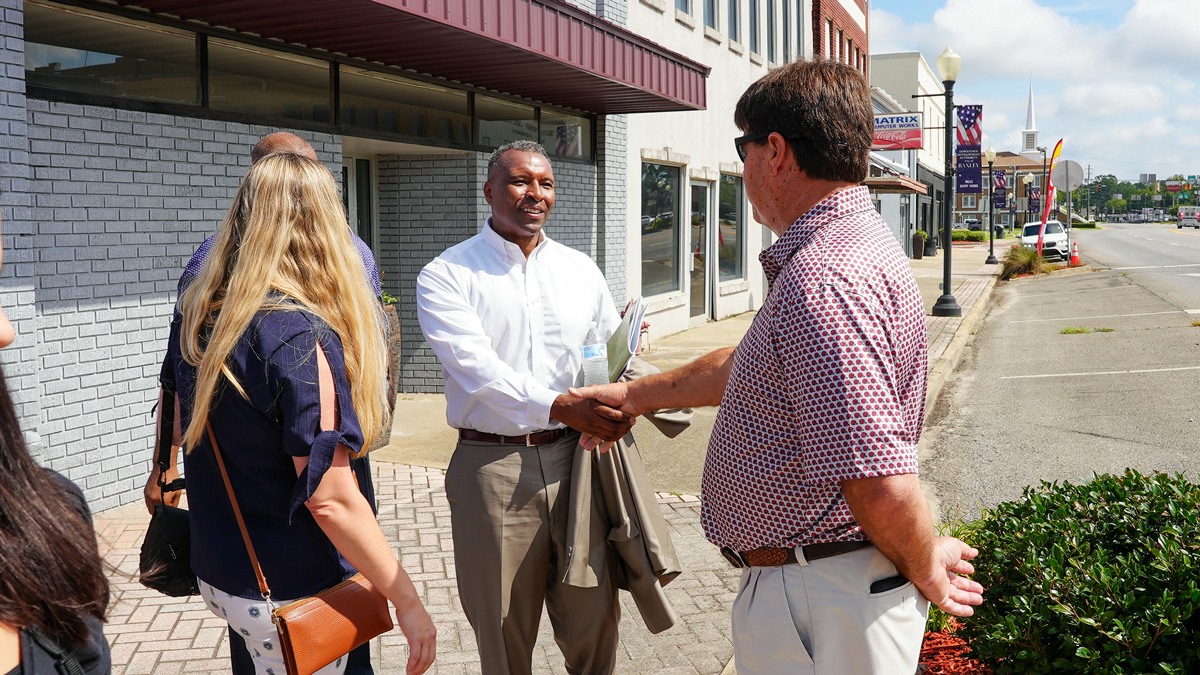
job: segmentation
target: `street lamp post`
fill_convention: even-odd
[[[1031,218],[1030,215],[1032,210],[1032,206],[1030,196],[1030,187],[1034,179],[1033,173],[1027,173],[1021,180],[1025,187],[1026,209],[1026,218],[1024,223],[1022,223],[1022,233],[1024,224],[1028,222]]]
[[[993,171],[993,166],[997,153],[989,144],[989,148],[985,151],[984,155],[988,163],[989,199],[988,209],[989,217],[988,221],[989,241],[989,255],[985,262],[987,265],[999,264],[994,254],[994,230],[995,226],[994,219],[995,215],[994,210],[995,207],[994,202],[995,183]]]
[[[954,122],[953,88],[961,66],[961,57],[948,47],[936,60],[937,69],[945,89],[945,175],[946,185],[943,212],[943,237],[945,254],[942,293],[931,310],[932,316],[944,316],[955,317],[963,315],[961,309],[952,293],[951,263],[952,241],[952,206],[954,202],[953,154],[954,142],[953,136]]]

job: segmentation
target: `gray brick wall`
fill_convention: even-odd
[[[36,358],[20,362],[35,369],[40,413],[22,420],[35,428],[41,442],[39,460],[79,483],[95,510],[103,510],[135,499],[149,469],[152,426],[150,410],[157,397],[157,373],[165,345],[178,275],[202,240],[216,231],[250,163],[249,149],[273,128],[29,99],[27,105],[29,219],[33,222],[28,253],[12,266],[15,279],[29,280],[32,301],[17,306],[33,315]],[[320,158],[340,177],[341,143],[335,135],[296,132],[314,144]]]
[[[35,280],[31,277],[16,275],[17,266],[30,262],[34,254],[32,246],[36,225],[30,218],[30,196],[26,193],[29,176],[23,41],[23,3],[19,0],[0,0],[0,68],[4,69],[0,82],[0,215],[2,223],[3,268],[0,272],[0,302],[18,334],[14,344],[0,352],[8,388],[15,405],[25,437],[35,455],[41,454],[42,445],[36,426],[40,411],[37,365],[38,356],[37,319],[34,309]]]
[[[597,235],[598,249],[595,259],[607,281],[612,295],[619,308],[624,308],[624,301],[628,299],[626,238],[627,234],[626,180],[627,154],[627,115],[609,115],[599,117],[597,131]]]

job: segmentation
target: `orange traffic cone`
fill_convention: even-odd
[[[1071,251],[1070,256],[1070,260],[1069,264],[1073,267],[1078,266],[1081,264],[1079,259],[1078,246],[1077,242],[1073,242]]]

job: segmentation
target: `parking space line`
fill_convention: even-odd
[[[1038,322],[1051,322],[1108,318],[1136,317],[1141,316],[1148,316],[1172,314],[1181,313],[1192,313],[1188,310],[1174,310],[1161,312],[1112,315],[1079,316],[1073,317],[1066,317],[1047,319],[1043,319],[1021,320],[1008,322],[1012,324]]]
[[[1175,265],[1146,265],[1146,267],[1110,267],[1109,270],[1126,269],[1172,269],[1184,267],[1200,267],[1200,263],[1187,263],[1189,264]]]
[[[1044,374],[1009,376],[1000,377],[1001,380],[1016,379],[1028,379],[1062,377],[1075,377],[1099,375],[1133,374],[1146,373],[1169,372],[1183,371],[1200,370],[1200,366],[1171,368],[1131,370],[1090,372],[1072,373]]]
[[[1074,291],[1063,291],[1055,293],[1050,293],[1026,295],[1021,295],[1021,299],[1043,297],[1058,297],[1067,294],[1074,294],[1091,293],[1107,291],[1124,290],[1145,290],[1138,286],[1126,285],[1124,286],[1118,286],[1103,288]]]

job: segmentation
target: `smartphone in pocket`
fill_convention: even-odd
[[[877,580],[870,585],[869,593],[874,594],[886,592],[900,587],[910,582],[907,578],[901,574],[892,576]]]

